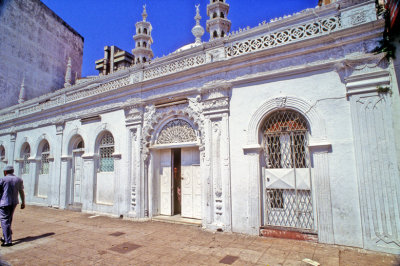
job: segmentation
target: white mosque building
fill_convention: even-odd
[[[0,111],[0,149],[2,165],[12,164],[24,181],[28,204],[80,210],[89,213],[100,213],[137,219],[163,219],[174,218],[200,224],[205,229],[257,235],[289,237],[400,254],[400,188],[399,165],[400,159],[399,90],[392,63],[381,53],[371,53],[382,38],[385,22],[377,13],[374,0],[341,0],[326,4],[236,32],[230,31],[229,0],[211,0],[207,5],[209,41],[204,41],[198,6],[193,31],[195,41],[162,58],[153,59],[151,26],[144,8],[142,21],[136,23],[135,48],[130,53],[113,46],[105,48],[105,57],[95,63],[100,75],[71,83],[70,64],[67,69],[65,88],[28,100],[20,99],[20,103]]]

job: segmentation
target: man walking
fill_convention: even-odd
[[[0,215],[1,225],[3,233],[3,238],[1,238],[2,246],[12,246],[12,232],[11,227],[14,211],[19,202],[18,197],[19,192],[22,201],[21,205],[21,209],[25,209],[25,197],[23,184],[23,180],[13,174],[14,170],[13,166],[6,166],[3,171],[4,171],[4,177],[0,179]]]

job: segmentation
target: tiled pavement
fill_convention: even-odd
[[[367,251],[351,248],[300,241],[248,236],[237,234],[207,232],[198,227],[160,222],[140,222],[41,207],[33,206],[29,206],[24,210],[17,209],[14,218],[13,232],[14,242],[13,247],[1,247],[0,252],[3,263],[14,265],[272,265],[312,265],[302,261],[307,258],[323,265],[399,265],[400,260],[393,255]]]

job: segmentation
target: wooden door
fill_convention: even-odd
[[[200,166],[200,156],[198,148],[183,148],[181,151],[181,173],[182,181],[181,179],[182,197],[182,217],[194,218],[201,219],[201,189]]]
[[[160,153],[160,169],[159,167],[160,175],[159,173],[160,179],[160,192],[161,196],[160,209],[160,214],[165,215],[172,215],[172,195],[171,160],[171,149],[161,150]]]
[[[81,190],[82,192],[81,185],[82,183],[83,169],[82,152],[76,152],[78,153],[74,153],[74,158],[73,177],[73,202],[76,203],[81,203]]]

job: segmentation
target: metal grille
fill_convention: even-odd
[[[113,136],[109,133],[106,133],[101,140],[100,145],[100,172],[113,172],[114,170],[114,159],[113,155],[114,151],[114,140]]]
[[[41,157],[41,161],[40,174],[48,174],[49,172],[49,162],[50,148],[48,143],[46,143],[43,148],[42,150]]]
[[[30,146],[27,144],[24,149],[21,157],[23,158],[22,167],[21,172],[22,170],[22,174],[29,174],[29,169],[30,161],[28,159],[30,156]]]
[[[293,111],[286,110],[284,111],[278,111],[274,113],[266,119],[263,129],[264,156],[265,160],[266,175],[265,200],[265,224],[275,226],[292,227],[302,229],[313,229],[314,223],[310,179],[309,174],[308,138],[308,124],[304,117]]]

